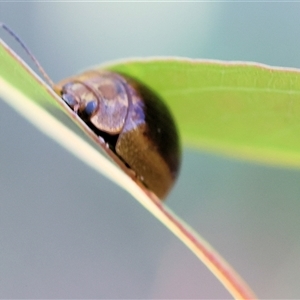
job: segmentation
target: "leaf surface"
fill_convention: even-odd
[[[276,68],[254,63],[230,62],[178,59],[167,59],[159,58],[148,60],[131,60],[105,66],[113,70],[118,71],[138,79],[146,84],[163,98],[172,111],[177,122],[184,145],[190,146],[242,158],[250,159],[261,162],[300,167],[300,73],[298,69]]]
[[[64,102],[52,89],[48,86],[7,46],[0,41],[0,96],[10,105],[42,131],[55,140],[91,167],[109,178],[127,191],[171,231],[205,264],[236,299],[254,299],[255,295],[247,285],[210,245],[198,235],[163,204],[153,193],[145,188],[125,165],[107,149],[105,142],[98,137],[89,128]],[[217,141],[221,146],[224,141],[229,142],[235,135],[231,133],[233,126],[227,126],[222,135],[214,126],[210,118],[214,113],[217,123],[222,124],[220,117],[229,114],[227,104],[222,108],[217,107],[222,101],[214,101],[216,86],[208,80],[205,86],[197,87],[198,73],[206,74],[215,69],[224,68],[225,64],[220,63],[194,62],[183,60],[145,60],[105,67],[111,69],[117,69],[144,82],[164,98],[173,111],[175,116],[180,123],[179,127],[184,137],[185,142],[202,147],[205,135],[211,134],[210,140]],[[227,93],[224,89],[226,80],[222,78],[221,82],[219,96],[226,98]],[[200,95],[212,91],[213,96],[210,101],[199,100]],[[195,79],[189,72],[196,66]],[[234,90],[238,95],[238,90],[229,84],[228,91]],[[241,87],[241,93],[245,93],[245,87]],[[239,124],[236,120],[228,124]],[[62,121],[62,115],[69,117]],[[246,102],[252,104],[249,98]],[[198,108],[203,112],[198,114]],[[241,73],[247,74],[246,69]],[[248,125],[242,128],[249,129]],[[206,109],[206,114],[201,110]],[[239,71],[241,66],[236,67]],[[79,134],[77,128],[81,129]],[[198,130],[199,125],[203,126]],[[238,113],[232,115],[238,116]]]

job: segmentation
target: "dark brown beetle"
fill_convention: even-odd
[[[150,190],[160,198],[164,198],[174,183],[180,167],[181,153],[178,135],[174,121],[168,109],[159,97],[142,84],[130,78],[111,72],[92,70],[66,79],[55,85],[35,57],[22,41],[8,26],[0,22],[0,27],[9,33],[24,49],[36,65],[46,80],[68,105],[98,136],[102,138],[114,153],[123,161],[125,166],[130,168],[138,179]]]
[[[102,137],[112,150],[129,168],[133,170],[140,181],[160,198],[164,198],[167,194],[175,181],[179,170],[181,155],[179,140],[175,124],[169,111],[159,97],[143,85],[132,79],[115,73],[93,70],[66,79],[54,85],[54,89],[62,98],[84,121],[98,136]]]

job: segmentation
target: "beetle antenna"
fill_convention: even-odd
[[[17,34],[12,31],[9,27],[4,24],[5,23],[0,22],[0,27],[1,27],[7,32],[16,40],[29,56],[37,67],[40,72],[51,87],[55,86],[54,85],[53,81],[52,81],[43,68],[39,62],[32,53],[29,49],[24,43],[17,35]]]

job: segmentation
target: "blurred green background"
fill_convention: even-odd
[[[44,135],[0,101],[0,298],[199,298],[223,299],[231,297],[213,276],[176,238],[124,191],[86,166]],[[300,67],[300,3],[82,3],[0,2],[0,19],[14,29],[34,53],[55,82],[90,66],[119,58],[154,56],[180,56],[194,58],[253,61],[279,66]],[[300,171],[261,165],[184,149],[182,171],[177,183],[166,203],[211,243],[236,269],[260,297],[265,299],[300,298],[299,278],[300,274]],[[32,66],[23,50],[3,31],[0,35]]]

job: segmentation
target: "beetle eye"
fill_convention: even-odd
[[[91,100],[93,101],[89,101],[81,112],[82,113],[84,117],[89,118],[96,112],[98,106],[98,102],[95,100]]]
[[[69,106],[73,109],[78,103],[78,102],[74,96],[70,94],[66,93],[67,94],[63,94],[62,97],[62,98],[68,106]]]

